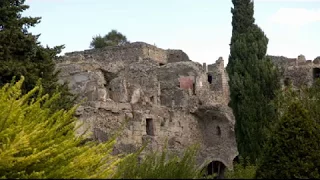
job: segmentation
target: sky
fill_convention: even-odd
[[[29,9],[22,14],[25,16],[42,17],[41,23],[30,29],[31,33],[41,34],[39,41],[44,45],[54,46],[63,44],[67,47],[62,52],[82,51],[89,48],[92,37],[99,34],[103,36],[114,28],[125,35],[130,42],[142,41],[164,49],[180,49],[187,53],[190,59],[197,62],[210,64],[215,62],[219,57],[223,57],[226,66],[228,60],[232,28],[231,23],[232,17],[231,10],[232,0],[26,0],[26,4],[30,5]],[[294,58],[301,54],[305,55],[306,59],[312,60],[320,55],[320,0],[254,0],[256,24],[261,27],[269,39],[267,54]]]

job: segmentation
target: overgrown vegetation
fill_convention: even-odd
[[[263,31],[255,24],[254,13],[254,5],[252,0],[232,0],[234,7],[231,12],[233,13],[232,22],[233,27],[230,48],[230,54],[227,69],[230,79],[229,83],[231,100],[230,105],[232,107],[236,120],[236,124],[235,129],[238,148],[240,155],[246,159],[250,159],[250,162],[255,162],[261,155],[262,148],[266,140],[266,136],[270,120],[275,118],[275,113],[274,108],[270,103],[275,96],[275,92],[279,87],[279,74],[277,70],[266,56],[268,40]]]
[[[226,173],[225,177],[228,179],[255,179],[256,175],[257,166],[256,168],[256,166],[249,163],[246,164],[246,166],[244,166],[244,162],[240,162],[242,163],[235,164],[233,170],[230,170],[226,171]]]
[[[114,143],[114,139],[102,144],[98,144],[94,142],[88,142],[83,144],[83,137],[76,137],[74,131],[76,118],[72,117],[76,108],[75,107],[68,111],[62,110],[58,110],[54,112],[50,109],[51,104],[58,100],[60,95],[56,93],[51,97],[47,94],[43,95],[44,90],[42,86],[38,85],[26,94],[22,95],[23,78],[15,84],[6,84],[0,91],[0,178],[76,178],[109,178],[113,175],[115,166],[121,160],[114,156],[110,155]]]
[[[74,97],[69,92],[67,86],[58,84],[58,72],[55,72],[55,64],[53,59],[59,54],[64,47],[63,45],[50,48],[41,46],[38,41],[39,35],[34,35],[27,31],[29,28],[38,24],[41,18],[37,17],[22,17],[21,13],[30,7],[24,4],[25,0],[1,0],[0,3],[0,87],[11,81],[13,77],[19,77],[23,75],[25,78],[24,83],[22,86],[22,92],[25,93],[29,91],[35,87],[40,77],[42,80],[43,91],[48,94],[52,95],[56,92],[60,92],[63,97],[58,100],[52,105],[52,109],[69,108],[73,107]]]
[[[94,36],[90,44],[90,48],[92,48],[96,49],[105,47],[110,46],[117,46],[122,45],[128,42],[129,42],[126,37],[126,36],[116,30],[111,30],[109,33],[102,37],[101,35]]]
[[[184,151],[182,158],[172,153],[168,153],[168,151],[165,147],[161,152],[152,152],[148,154],[147,153],[143,159],[138,158],[140,154],[141,156],[141,151],[130,155],[125,160],[121,162],[116,173],[115,178],[134,179],[166,179],[170,178],[177,179],[195,179],[203,177],[203,174],[201,170],[201,166],[197,166],[196,160],[197,150],[197,146],[192,146]]]
[[[280,179],[289,179],[296,178],[300,179],[309,178],[320,178],[320,133],[320,127],[311,117],[309,111],[307,111],[299,100],[294,100],[285,111],[279,122],[275,128],[265,148],[263,159],[257,171],[257,178]]]

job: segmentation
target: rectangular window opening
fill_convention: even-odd
[[[313,71],[313,78],[316,79],[320,78],[320,68],[314,68]]]
[[[194,82],[193,84],[193,89],[192,87],[193,92],[193,95],[196,95],[196,86]]]
[[[208,81],[211,85],[212,83],[212,75],[208,74]]]
[[[154,119],[148,118],[147,118],[146,121],[146,131],[147,135],[154,136],[153,120]]]

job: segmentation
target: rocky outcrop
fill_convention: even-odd
[[[205,161],[221,161],[227,167],[232,168],[233,159],[238,155],[234,130],[235,119],[231,110],[228,106],[229,94],[227,83],[227,76],[225,72],[222,57],[214,64],[207,66],[191,61],[182,50],[164,50],[148,44],[137,42],[118,47],[109,47],[102,49],[68,53],[57,61],[57,69],[61,71],[60,76],[60,81],[68,81],[72,91],[79,94],[79,100],[86,99],[76,112],[80,122],[84,124],[76,132],[82,135],[88,127],[92,133],[91,137],[103,142],[121,130],[121,134],[118,138],[115,153],[127,153],[135,151],[147,140],[151,141],[147,150],[157,150],[162,148],[167,141],[171,150],[178,152],[183,150],[188,146],[196,143],[200,144],[199,164]]]

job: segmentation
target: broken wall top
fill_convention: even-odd
[[[173,62],[190,61],[188,55],[181,50],[171,50],[173,49],[165,50],[157,47],[143,42],[136,42],[132,43],[128,43],[124,45],[120,46],[113,46],[96,49],[93,49],[68,53],[66,53],[64,57],[59,58],[59,61],[71,60],[72,62],[72,57],[76,57],[83,56],[84,59],[93,58],[98,61],[111,61],[115,62],[120,61],[137,61],[143,59],[151,59],[156,62],[160,63],[161,65]]]

